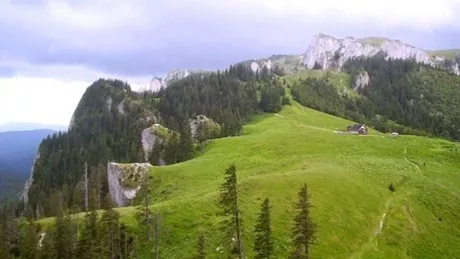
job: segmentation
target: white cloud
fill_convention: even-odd
[[[15,78],[0,79],[0,124],[11,122],[32,122],[46,124],[52,124],[67,125],[78,102],[88,85],[88,82],[82,81],[75,81],[69,82],[56,79],[27,77],[13,77]]]
[[[74,111],[86,88],[99,78],[112,78],[127,81],[131,86],[134,91],[147,84],[149,78],[145,77],[131,78],[93,71],[81,66],[43,66],[39,67],[21,63],[16,63],[22,72],[10,78],[0,78],[0,124],[11,122],[31,122],[45,124],[50,124],[67,125],[69,122]]]
[[[238,4],[254,5],[260,7],[258,12],[280,17],[292,18],[300,20],[307,20],[313,24],[319,19],[335,25],[339,27],[345,25],[342,23],[376,25],[384,27],[404,27],[414,29],[432,29],[444,26],[460,26],[460,0],[390,0],[380,1],[358,0],[324,0],[316,1],[294,0],[237,0]]]

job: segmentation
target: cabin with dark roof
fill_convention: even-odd
[[[349,134],[360,135],[367,135],[368,133],[368,129],[366,125],[364,124],[355,124],[347,127],[347,131]]]

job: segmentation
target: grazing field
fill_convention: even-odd
[[[244,245],[248,258],[252,258],[252,233],[261,202],[268,196],[272,205],[273,237],[275,241],[275,258],[287,258],[289,249],[294,206],[299,188],[304,183],[308,184],[313,208],[311,214],[318,226],[316,245],[312,249],[312,258],[454,258],[460,254],[460,155],[457,144],[449,141],[402,135],[396,138],[371,130],[368,136],[354,136],[346,134],[335,134],[334,131],[343,130],[352,122],[302,107],[294,101],[292,106],[285,106],[279,114],[265,114],[257,117],[244,127],[244,135],[237,137],[217,139],[208,144],[204,153],[196,158],[186,162],[169,166],[155,167],[151,170],[153,193],[153,210],[162,214],[161,258],[190,258],[194,250],[198,231],[205,231],[207,240],[207,251],[210,258],[221,258],[216,249],[220,243],[220,237],[217,201],[220,185],[223,181],[223,173],[230,163],[235,163],[238,171],[240,201],[244,225]],[[123,221],[135,227],[134,207],[118,208]],[[394,191],[390,191],[390,184],[394,185]]]

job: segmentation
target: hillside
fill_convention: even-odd
[[[351,122],[306,108],[294,103],[292,107],[287,106],[278,114],[270,114],[259,116],[246,125],[242,136],[214,140],[204,154],[192,160],[175,165],[153,168],[150,172],[154,203],[153,210],[162,214],[164,234],[160,248],[162,258],[185,258],[194,250],[197,230],[205,231],[209,244],[206,249],[211,258],[219,258],[215,250],[219,243],[218,220],[216,202],[219,185],[223,182],[223,170],[232,162],[237,164],[242,211],[244,219],[246,252],[251,253],[252,242],[251,235],[260,202],[267,196],[272,202],[276,258],[285,258],[290,244],[291,214],[297,191],[302,183],[307,182],[312,193],[313,217],[319,226],[318,241],[313,250],[313,258],[418,258],[455,257],[459,252],[458,247],[460,226],[456,216],[460,211],[457,205],[460,200],[460,179],[457,172],[458,164],[457,144],[443,140],[409,136],[394,138],[374,131],[368,136],[337,135],[332,131],[345,128]],[[134,226],[134,207],[118,208],[122,216],[122,220]],[[391,182],[397,187],[393,194],[388,188]],[[51,222],[47,219],[41,223]]]
[[[0,172],[15,174],[30,175],[30,172],[38,146],[43,139],[54,132],[54,130],[44,129],[40,130],[16,131],[0,132]]]

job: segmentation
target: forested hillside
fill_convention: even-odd
[[[344,64],[344,70],[352,76],[350,88],[354,88],[360,94],[359,98],[345,94],[340,94],[328,77],[300,79],[294,82],[292,86],[292,93],[295,99],[304,105],[331,114],[371,125],[384,132],[395,131],[406,134],[431,135],[456,140],[460,140],[460,111],[458,107],[460,100],[460,77],[449,73],[444,70],[435,68],[408,60],[385,60],[383,56],[378,55],[374,57],[353,59]],[[369,75],[369,84],[364,87],[358,88],[354,85],[359,74],[365,72]]]
[[[248,67],[241,64],[222,71],[203,74],[195,74],[173,83],[167,88],[158,92],[144,92],[140,93],[132,91],[129,85],[122,81],[101,79],[95,82],[87,89],[74,113],[69,130],[52,135],[43,141],[39,148],[40,155],[34,167],[33,182],[29,190],[26,209],[27,215],[39,218],[56,215],[55,203],[59,200],[63,200],[64,208],[79,212],[85,208],[85,198],[83,193],[85,172],[88,173],[90,193],[94,193],[91,199],[99,209],[108,192],[106,166],[109,161],[122,163],[145,162],[141,139],[142,131],[156,123],[165,126],[173,132],[171,139],[161,145],[161,150],[157,150],[168,164],[179,162],[192,158],[196,152],[196,143],[191,139],[189,119],[197,115],[206,115],[221,124],[220,137],[239,135],[244,123],[259,110],[273,112],[280,111],[285,90],[273,77],[271,71],[265,68],[260,73],[255,73]]]

